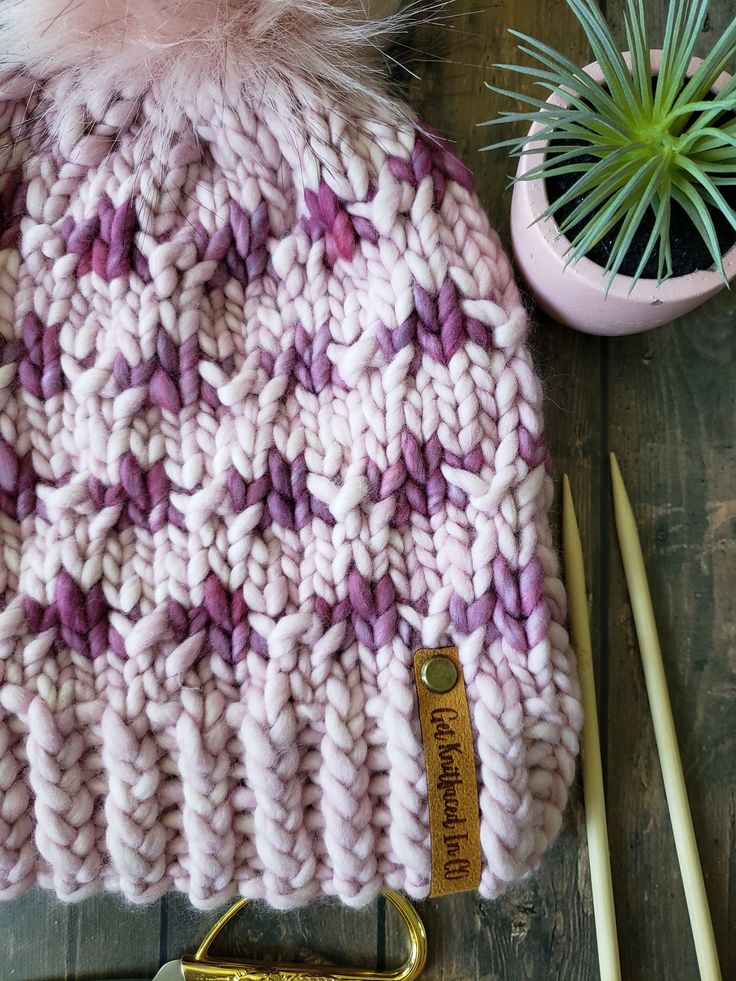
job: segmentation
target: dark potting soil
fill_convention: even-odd
[[[713,269],[713,260],[705,242],[689,217],[679,204],[672,202],[670,238],[674,276],[686,275],[697,270]],[[633,239],[619,272],[629,277],[635,274],[654,226],[655,216],[651,207],[646,213]],[[722,256],[736,243],[736,232],[721,211],[710,206],[709,210],[714,223]],[[605,266],[621,223],[613,227],[600,243],[587,253],[587,258],[601,266]],[[580,175],[567,174],[546,179],[547,194],[550,202],[556,201],[573,185]],[[653,251],[642,272],[643,278],[656,278],[658,266],[658,244]],[[554,219],[559,222],[569,215],[581,201],[581,196],[559,209]],[[721,189],[725,200],[736,210],[736,187],[728,186]]]

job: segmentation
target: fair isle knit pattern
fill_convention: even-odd
[[[426,782],[412,671],[415,648],[458,646],[474,725],[483,853],[482,896],[491,897],[534,867],[558,831],[573,771],[581,716],[565,622],[565,598],[546,520],[553,488],[542,427],[541,392],[526,346],[527,323],[508,261],[475,196],[468,171],[442,139],[421,129],[344,118],[339,111],[304,110],[305,130],[245,107],[224,110],[206,97],[157,139],[155,98],[118,97],[68,113],[52,136],[47,121],[54,87],[9,74],[0,80],[0,543],[0,895],[11,899],[37,882],[67,901],[110,889],[139,904],[178,889],[204,908],[240,893],[285,909],[325,893],[359,906],[388,886],[422,898],[429,891],[430,857]]]

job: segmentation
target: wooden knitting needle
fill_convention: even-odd
[[[600,975],[604,981],[620,981],[621,976],[610,863],[593,663],[582,548],[569,480],[566,475],[563,480],[563,550],[574,648],[576,652],[583,699],[584,721],[582,736],[583,759],[583,782],[587,835]]]
[[[714,935],[688,800],[651,599],[636,523],[616,458],[612,452],[611,467],[616,523],[627,583],[638,639],[663,780],[683,883],[701,978],[705,981],[720,981],[721,975]]]

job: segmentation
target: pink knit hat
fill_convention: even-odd
[[[457,646],[470,708],[479,787],[483,896],[492,897],[533,867],[557,833],[572,776],[581,716],[565,625],[565,600],[547,522],[553,487],[542,428],[542,394],[525,345],[527,323],[508,261],[475,196],[469,172],[440,137],[414,125],[379,88],[364,52],[403,20],[368,19],[357,0],[157,0],[0,0],[0,17],[0,537],[0,896],[15,897],[37,882],[69,901],[106,889],[146,903],[175,888],[206,908],[239,893],[288,908],[324,892],[360,906],[387,886],[425,897],[431,881],[427,786],[412,667],[415,649]]]

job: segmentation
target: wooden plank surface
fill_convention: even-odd
[[[733,868],[736,644],[733,583],[736,570],[736,350],[733,295],[726,293],[684,319],[650,333],[609,343],[607,390],[609,445],[617,453],[639,523],[659,625],[671,698],[724,977],[736,975]],[[608,653],[609,663],[608,716],[609,720],[608,781],[615,892],[622,935],[622,971],[625,978],[697,978],[697,969],[622,568],[612,531],[609,564]],[[733,1],[713,3],[697,51],[704,55],[736,12]],[[646,4],[656,35],[660,37],[667,3]],[[622,38],[622,2],[609,2],[608,15]]]
[[[574,333],[535,316],[532,344],[546,391],[549,438],[558,469],[571,475],[586,552],[608,797],[613,867],[624,976],[629,981],[685,981],[697,975],[626,592],[612,524],[607,472],[607,450],[617,451],[639,522],[661,633],[675,717],[725,977],[736,963],[734,758],[736,751],[736,341],[734,297],[727,293],[676,324],[639,337],[606,341]],[[598,975],[580,792],[576,786],[561,837],[538,874],[521,883],[494,904],[463,895],[420,905],[431,938],[427,981],[590,981]],[[479,155],[486,133],[473,124],[496,113],[500,102],[484,89],[483,80],[501,80],[489,64],[514,59],[508,25],[531,32],[582,62],[589,53],[562,0],[508,0],[488,4],[456,0],[444,28],[420,28],[404,52],[423,79],[409,86],[422,117],[449,135],[475,172],[479,195],[497,227],[506,237],[509,193],[503,190],[511,166],[499,154]],[[135,910],[113,897],[100,897],[70,908],[36,891],[0,909],[0,980],[108,978],[123,974],[152,976],[160,962],[193,948],[215,917],[193,911],[181,897],[171,895],[147,910]],[[281,918],[261,910],[227,940],[229,949],[264,956],[280,951],[292,957],[384,965],[400,960],[402,940],[396,923],[381,904],[358,915],[324,902]],[[716,0],[701,46],[704,51],[736,11],[736,0]],[[620,33],[623,0],[608,0],[607,11]],[[660,25],[664,2],[647,0],[646,7]]]

